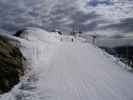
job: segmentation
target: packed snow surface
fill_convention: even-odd
[[[0,96],[0,100],[133,100],[133,74],[129,72],[124,69],[102,51],[98,48],[90,44],[81,42],[72,37],[68,37],[68,39],[64,38],[65,37],[54,33],[49,33],[40,29],[29,28],[29,30],[27,30],[25,35],[23,35],[23,39],[16,38],[20,43],[20,48],[23,54],[26,58],[28,60],[27,64],[29,69],[27,74],[25,76],[23,80],[8,93]]]

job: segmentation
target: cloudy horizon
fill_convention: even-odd
[[[0,29],[3,30],[7,31],[12,33],[21,28],[30,26],[39,27],[40,27],[49,31],[53,31],[51,30],[56,29],[63,31],[71,31],[76,30],[74,31],[91,32],[107,32],[107,34],[111,34],[111,30],[113,30],[113,32],[120,33],[128,33],[133,32],[133,10],[132,12],[133,5],[133,1],[131,0],[126,0],[128,1],[122,0],[74,0],[76,1],[70,0],[26,0],[28,1],[22,0],[1,0],[0,3],[0,13],[1,11],[0,18]]]

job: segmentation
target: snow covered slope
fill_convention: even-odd
[[[62,36],[56,35],[51,33],[51,34],[43,30],[30,28],[25,35],[26,39],[17,39],[22,43],[20,48],[22,52],[29,62],[28,67],[30,69],[25,77],[17,86],[13,88],[11,92],[0,96],[0,100],[132,100],[133,98],[132,91],[133,93],[133,74],[129,72],[122,68],[111,59],[106,56],[103,51],[94,46],[90,44],[78,42],[75,38],[73,42],[67,41],[60,41]]]

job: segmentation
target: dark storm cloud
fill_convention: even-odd
[[[113,5],[113,2],[110,0],[101,0],[103,1],[95,0],[90,0],[89,2],[88,0],[87,6],[94,6],[94,7],[100,4]]]
[[[85,32],[88,31],[92,31],[96,29],[97,27],[97,23],[93,22],[92,22],[88,24],[79,23],[81,24],[79,26],[77,23],[77,27],[75,23],[74,25],[76,26],[73,26],[73,24],[71,25],[70,26],[70,27],[74,27],[75,28],[72,30],[77,31]]]
[[[77,12],[73,14],[70,16],[73,21],[73,23],[68,27],[71,27],[75,29],[73,30],[80,31],[90,31],[96,28],[98,24],[95,20],[98,18],[100,17],[100,16],[93,12],[85,14],[85,13],[78,11]],[[93,20],[95,21],[93,21],[89,23],[85,24],[87,21],[91,20],[89,21]]]
[[[74,10],[75,12],[76,8],[72,6],[72,7],[67,6],[69,7],[59,4],[58,4],[56,5],[51,9],[54,9],[50,12],[52,15],[63,14],[67,15],[68,14],[69,15],[73,13]]]
[[[71,6],[70,2],[66,1],[65,0],[58,3],[54,3],[56,4],[54,6],[53,4],[50,11],[48,11],[46,3],[44,2],[47,0],[26,0],[28,1],[22,0],[1,0],[0,3],[0,13],[1,11],[0,18],[0,28],[11,32],[14,32],[19,29],[28,26],[32,26],[41,27],[49,31],[55,28],[57,28],[63,31],[68,31],[72,30],[74,24],[75,25],[79,25],[80,23],[80,30],[85,30],[83,31],[91,30],[97,27],[97,22],[93,22],[85,24],[88,20],[94,20],[99,18],[100,16],[93,12],[87,13],[85,13],[79,10],[74,4],[75,1],[72,1],[73,4]],[[75,29],[77,29],[76,27]],[[48,15],[47,13],[48,12]]]
[[[57,28],[63,31],[71,31],[73,28],[74,25],[74,30],[78,31],[80,30],[85,31],[96,30],[98,25],[99,24],[104,22],[99,20],[101,20],[101,17],[97,14],[95,12],[83,13],[85,12],[78,10],[75,4],[71,5],[70,2],[64,1],[57,3],[50,8],[52,10],[50,10],[47,15],[47,6],[45,2],[45,0],[35,0],[31,1],[31,0],[26,1],[22,0],[5,0],[7,1],[1,0],[0,3],[0,13],[1,11],[0,18],[0,28],[11,32],[15,32],[15,31],[24,27],[30,26],[41,27],[45,29],[50,31]],[[91,22],[89,23],[85,23],[90,20]],[[74,1],[71,2],[74,3]],[[66,4],[67,3],[69,4]]]
[[[49,5],[47,4],[48,0],[4,0],[0,0],[0,28],[11,32],[15,32],[15,31],[24,27],[30,26],[39,27],[43,28],[50,31],[54,29],[58,29],[62,31],[72,31],[73,29],[76,31],[85,31],[83,32],[90,31],[103,30],[111,28],[117,30],[121,30],[126,32],[133,31],[133,20],[132,18],[128,18],[121,21],[121,23],[113,24],[111,24],[105,20],[105,18],[97,14],[96,12],[92,11],[85,12],[79,9],[78,8],[79,5],[74,4],[75,1],[67,0],[59,0],[57,3],[53,2]],[[108,25],[104,26],[102,26],[103,23],[109,23]],[[99,29],[99,25],[101,25],[101,27]],[[106,1],[108,0],[104,0]]]
[[[69,31],[75,30],[76,31],[82,30],[83,31],[89,31],[95,29],[99,23],[99,21],[95,21],[100,18],[100,15],[99,15],[94,12],[84,13],[84,12],[74,8],[75,7],[65,7],[61,5],[56,6],[58,5],[56,5],[53,9],[51,13],[51,17],[50,20],[51,20],[53,25],[56,25],[54,26],[59,28],[57,29],[64,29],[62,30],[67,29]],[[65,18],[68,19],[67,22],[65,20],[64,22],[61,20]],[[91,20],[89,21],[93,20],[93,22],[89,23],[86,24],[87,21]],[[68,28],[63,28],[66,27]]]
[[[101,17],[94,12],[88,13],[86,14],[80,11],[77,11],[77,12],[71,15],[70,16],[72,20],[74,20],[75,23],[83,23],[87,21],[88,20],[96,19],[96,18]]]
[[[106,29],[113,29],[117,30],[121,32],[133,32],[133,18],[127,18],[120,21],[120,23],[112,24],[111,24],[100,28],[103,29],[105,30]]]
[[[85,24],[84,22],[82,23],[78,23],[76,22],[69,25],[69,27],[73,28],[73,30],[78,31],[84,32],[95,31],[99,30],[99,26],[98,28],[99,24],[106,23],[106,21],[104,20],[100,20],[102,19],[94,20],[94,18],[92,22],[90,19],[85,20],[87,21],[90,20],[90,22]]]
[[[72,6],[73,7],[69,7],[58,4],[59,5],[54,6],[51,11],[49,17],[48,15],[49,19],[48,17],[47,21],[45,21],[45,18],[44,20],[45,22],[49,23],[49,29],[51,28],[60,29],[62,31],[71,31],[73,30],[73,26],[74,24],[74,27],[76,26],[76,28],[74,28],[74,29],[75,31],[79,31],[79,24],[80,26],[80,31],[82,27],[83,29],[81,30],[87,31],[87,29],[90,30],[92,30],[92,26],[94,30],[94,25],[96,28],[97,24],[96,21],[88,24],[84,24],[89,20],[93,20],[92,19],[94,20],[100,18],[100,16],[94,12],[86,13],[83,12],[77,9]],[[62,19],[66,19],[66,21],[65,21]],[[77,29],[77,25],[78,27]]]

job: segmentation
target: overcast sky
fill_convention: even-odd
[[[133,32],[133,4],[133,0],[0,0],[0,28],[1,30],[5,30],[9,32],[14,33],[15,31],[24,27],[32,26],[44,28],[44,29],[49,30],[58,29],[62,31],[69,31],[76,30],[74,31],[92,32],[96,32],[100,33],[111,34],[111,32],[118,33],[124,33]]]

